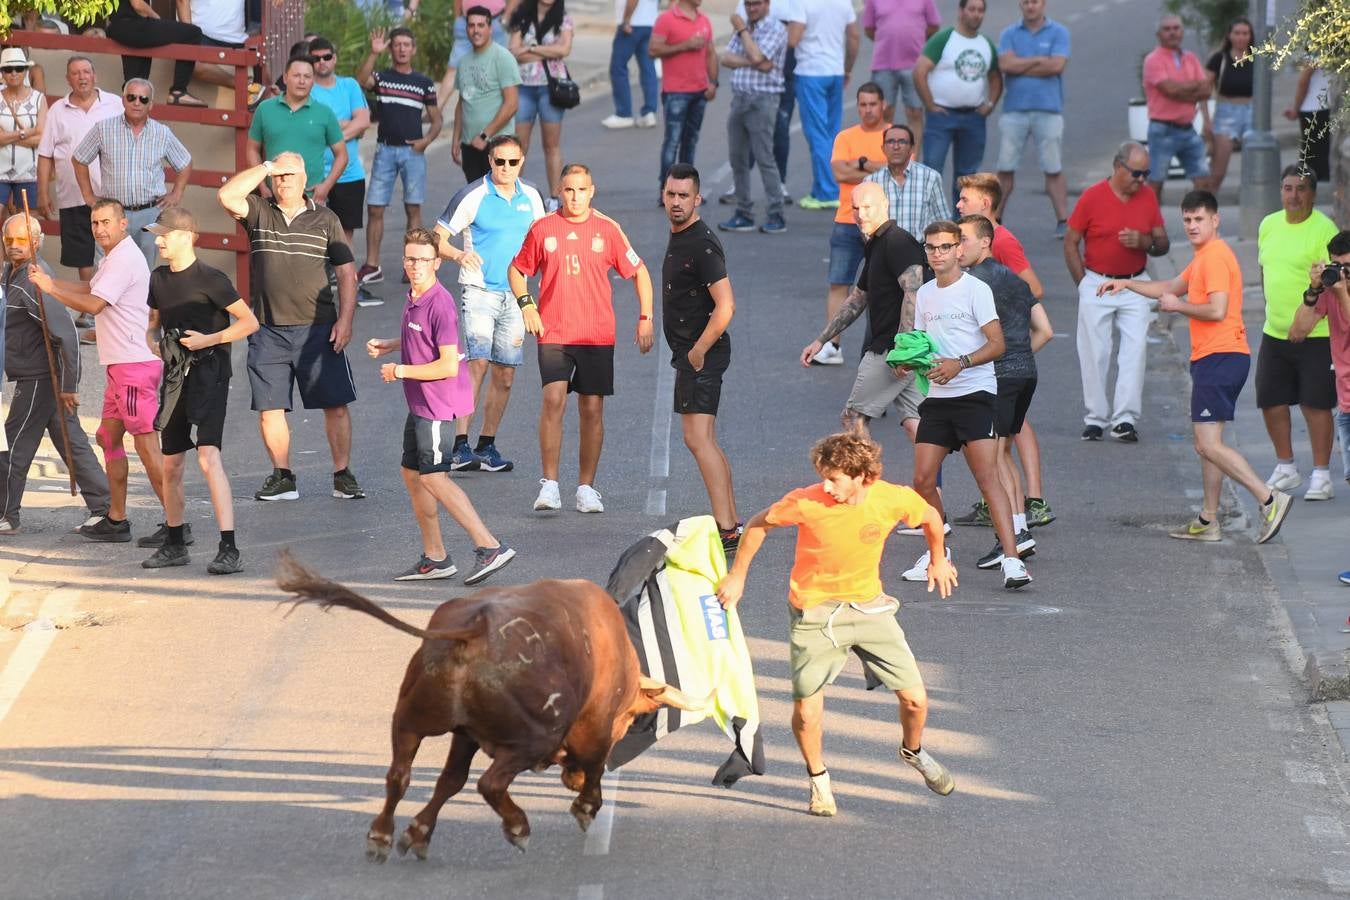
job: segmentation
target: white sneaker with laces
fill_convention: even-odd
[[[811,815],[825,817],[833,817],[838,810],[831,791],[829,772],[825,772],[819,775],[810,777],[810,798],[808,810]]]
[[[1278,465],[1266,481],[1267,486],[1273,489],[1288,492],[1302,484],[1303,479],[1296,468]]]
[[[925,551],[918,559],[913,567],[901,574],[902,580],[912,582],[926,582],[928,578],[927,570],[931,560],[930,551]],[[951,549],[948,545],[945,549],[945,555],[948,562],[952,559]]]
[[[657,122],[657,117],[655,112],[648,113],[639,115],[635,120],[636,127],[643,128],[651,128],[656,126]]]
[[[1033,580],[1022,560],[1004,556],[1001,565],[1005,589],[1017,589],[1030,584]]]
[[[537,511],[559,510],[561,505],[558,481],[540,478],[541,489],[533,505],[533,509]]]
[[[608,129],[623,129],[635,127],[635,120],[631,117],[624,117],[616,114],[612,114],[601,121],[601,125]]]
[[[954,779],[942,764],[936,760],[922,747],[916,753],[901,746],[899,753],[901,759],[914,768],[922,775],[928,787],[937,794],[944,796],[951,794],[955,789],[956,785]]]
[[[1315,473],[1310,480],[1309,485],[1304,495],[1305,501],[1317,501],[1330,500],[1334,498],[1334,489],[1330,476],[1320,477]]]
[[[843,356],[839,347],[828,341],[813,358],[813,362],[818,365],[842,365],[843,361]]]
[[[591,486],[583,484],[578,486],[576,492],[576,508],[578,512],[587,513],[604,513],[604,507],[601,499],[602,495]]]

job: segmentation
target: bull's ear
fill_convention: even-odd
[[[638,694],[633,701],[629,711],[635,715],[644,715],[654,712],[665,705],[663,696],[666,689],[665,684],[653,687],[641,687]]]

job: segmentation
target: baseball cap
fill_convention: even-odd
[[[197,233],[199,229],[194,215],[188,210],[181,206],[167,206],[162,210],[155,223],[145,226],[143,230],[157,235],[161,235],[176,230],[182,230]]]

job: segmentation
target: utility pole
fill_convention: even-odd
[[[1281,207],[1279,174],[1280,170],[1279,145],[1271,130],[1272,94],[1272,74],[1268,54],[1260,54],[1254,60],[1252,113],[1252,129],[1242,138],[1240,207],[1241,215],[1241,238],[1256,239],[1262,218]],[[1263,46],[1274,22],[1274,0],[1252,0],[1252,19],[1254,26],[1253,46]]]

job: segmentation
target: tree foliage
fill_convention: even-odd
[[[344,0],[310,0],[305,7],[305,26],[307,31],[319,34],[331,40],[338,48],[338,74],[352,76],[369,50],[369,33],[375,27],[392,27],[393,23],[384,4],[365,4]],[[453,0],[421,0],[416,16],[407,24],[413,30],[416,41],[416,52],[413,62],[413,68],[439,80],[444,73],[453,41]],[[382,64],[388,64],[387,53]]]
[[[1199,35],[1205,49],[1217,49],[1226,36],[1229,25],[1238,17],[1247,17],[1250,11],[1250,4],[1245,0],[1165,0],[1163,7],[1165,11],[1180,16],[1187,29]]]
[[[35,12],[41,15],[51,15],[77,26],[84,26],[111,13],[116,6],[116,0],[0,0],[0,34],[7,38],[13,23],[27,13]]]
[[[1254,51],[1269,58],[1273,69],[1314,66],[1323,70],[1335,82],[1350,73],[1350,0],[1301,0],[1299,12],[1284,21],[1267,42]],[[1327,100],[1334,117],[1342,124],[1350,123],[1350,101],[1345,92],[1333,89]]]

